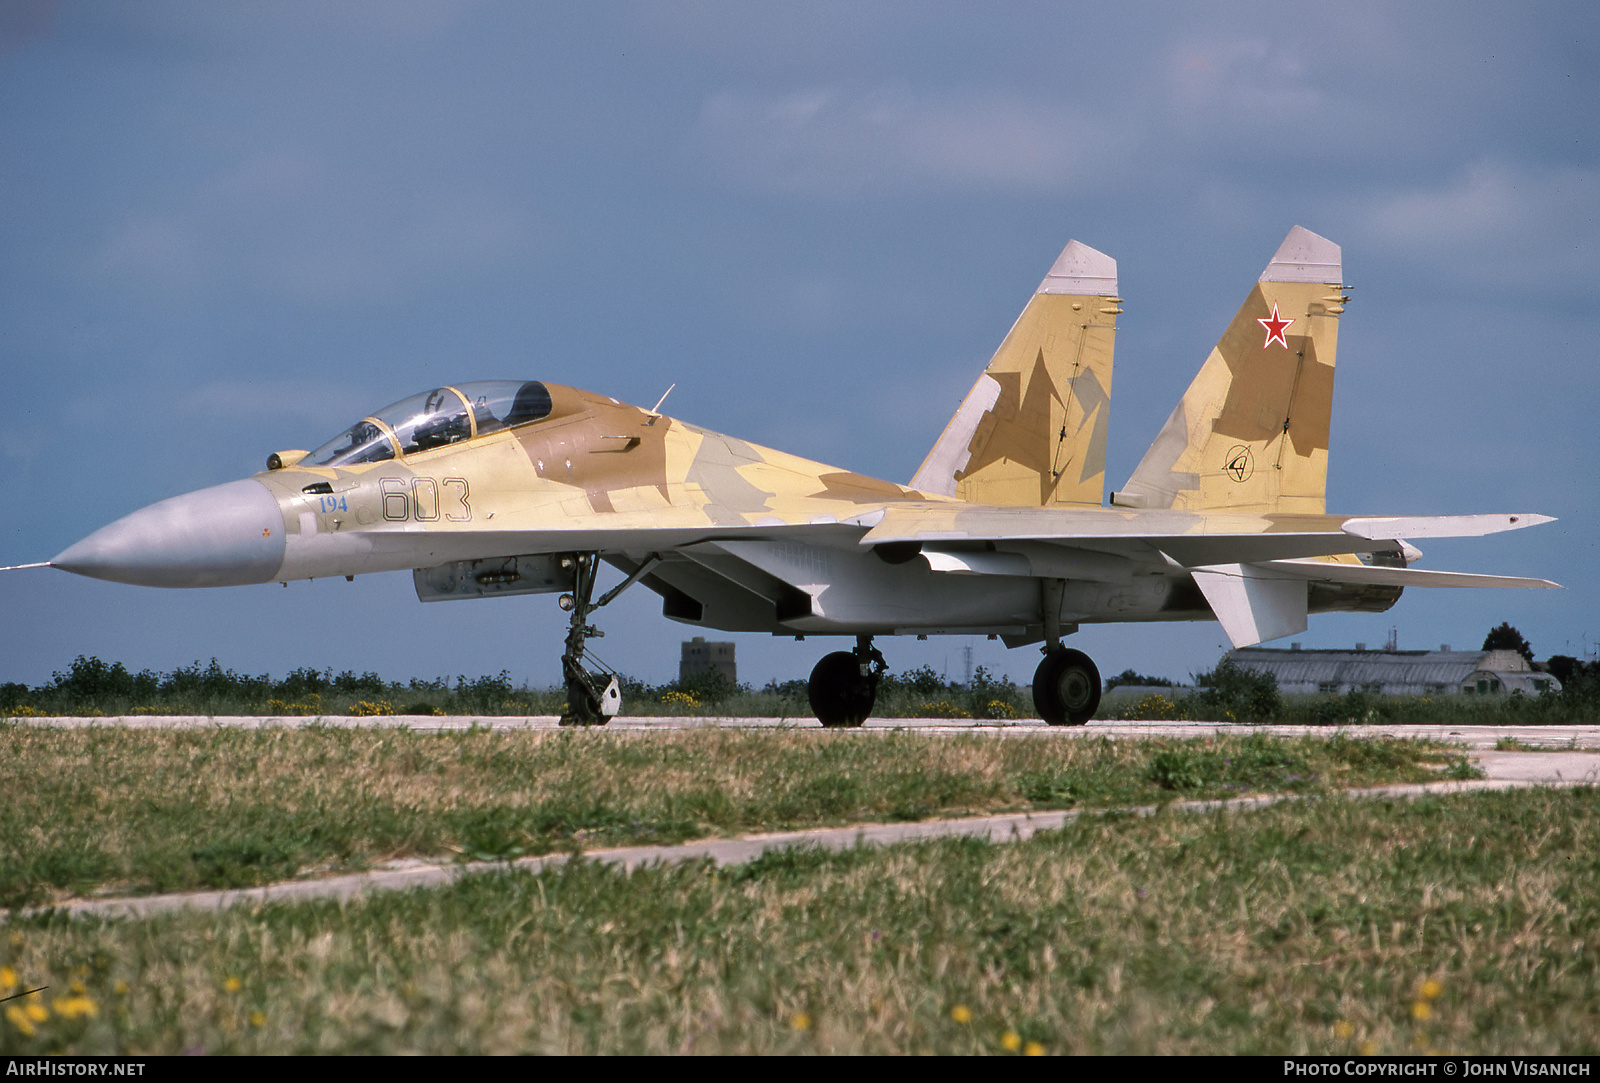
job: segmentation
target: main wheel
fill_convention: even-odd
[[[1035,673],[1033,689],[1034,703],[1042,719],[1051,725],[1083,725],[1092,717],[1100,702],[1102,686],[1097,668],[1088,656],[1076,650],[1063,648],[1051,652],[1045,656]]]
[[[808,697],[814,713],[824,727],[858,727],[869,717],[874,706],[877,682],[872,676],[864,676],[861,672],[862,664],[853,652],[842,651],[828,654],[813,668],[808,684]]]

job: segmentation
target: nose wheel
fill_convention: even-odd
[[[1050,725],[1084,725],[1094,714],[1101,700],[1102,684],[1097,668],[1088,656],[1077,650],[1059,647],[1046,653],[1035,674],[1033,688],[1034,701],[1041,718]]]
[[[834,652],[821,659],[812,672],[808,684],[808,697],[814,713],[823,727],[860,727],[870,715],[874,706],[878,685],[887,667],[882,655],[872,644],[872,636],[859,636],[855,650]]]

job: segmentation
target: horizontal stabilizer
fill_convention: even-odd
[[[1227,564],[1191,569],[1192,575],[1234,647],[1244,647],[1304,631],[1308,626],[1308,590],[1306,580],[1277,574],[1268,569],[1253,565]]]
[[[1342,525],[1345,532],[1367,539],[1406,539],[1456,537],[1474,537],[1533,526],[1555,521],[1553,516],[1524,513],[1418,517],[1384,517],[1352,518]]]
[[[1293,576],[1330,582],[1408,587],[1494,588],[1559,589],[1560,584],[1545,579],[1501,576],[1431,570],[1332,563],[1314,560],[1282,560],[1270,562],[1267,566]]]

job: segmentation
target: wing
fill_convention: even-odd
[[[886,508],[883,518],[862,537],[862,545],[915,545],[933,570],[966,575],[996,574],[1107,581],[1118,576],[1132,578],[1141,564],[1151,572],[1186,573],[1237,647],[1304,631],[1313,599],[1320,592],[1323,608],[1367,607],[1373,597],[1393,602],[1403,586],[1552,588],[1559,585],[1547,580],[1422,570],[1403,566],[1411,550],[1406,537],[1473,537],[1551,522],[1551,517],[1528,513],[1442,517],[1349,517],[1318,515],[1260,515],[1171,511],[1089,512],[927,506]],[[1356,554],[1367,555],[1377,567],[1354,560]],[[1341,589],[1354,604],[1339,605]],[[1025,558],[1026,572],[1014,562],[1017,555]]]

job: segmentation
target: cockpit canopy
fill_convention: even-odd
[[[360,421],[307,456],[299,465],[335,467],[383,461],[430,450],[495,431],[539,420],[551,414],[552,399],[543,383],[515,381],[479,381],[438,388],[404,399]]]

